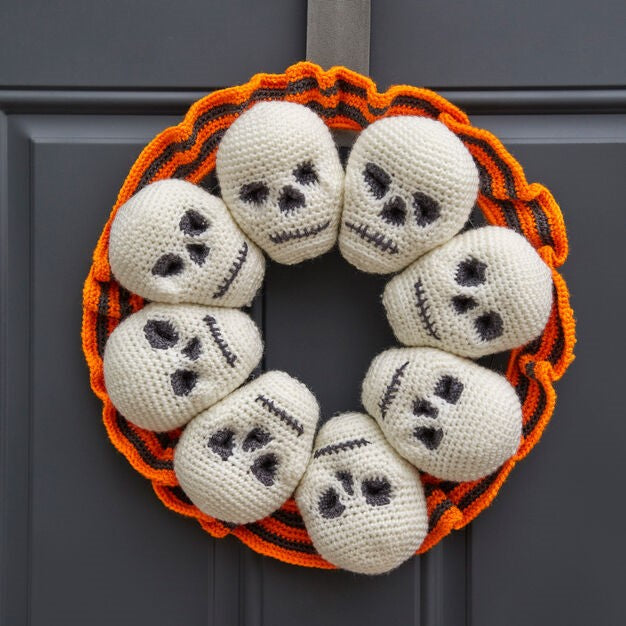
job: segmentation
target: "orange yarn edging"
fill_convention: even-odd
[[[246,84],[213,92],[192,105],[179,125],[165,129],[143,149],[124,182],[94,251],[93,262],[83,290],[82,346],[89,367],[91,387],[103,403],[103,420],[110,440],[137,471],[151,481],[156,494],[166,507],[184,516],[195,518],[206,532],[217,538],[231,534],[259,553],[293,564],[326,569],[335,568],[316,553],[304,528],[279,519],[278,512],[292,521],[300,516],[292,498],[275,514],[254,524],[232,528],[200,512],[182,493],[172,468],[173,450],[179,432],[168,433],[164,441],[152,432],[133,426],[117,413],[105,390],[101,355],[107,338],[123,316],[143,308],[142,298],[127,292],[113,280],[108,261],[108,242],[111,223],[118,208],[144,185],[169,177],[180,177],[197,184],[214,170],[220,135],[240,114],[259,100],[282,99],[304,104],[320,114],[330,128],[359,131],[373,121],[391,115],[421,115],[438,119],[459,136],[474,158],[482,177],[478,203],[488,222],[515,229],[527,238],[552,269],[555,293],[552,315],[539,340],[512,352],[506,376],[523,397],[524,436],[517,454],[493,475],[478,481],[450,485],[424,475],[431,528],[417,553],[425,553],[451,531],[463,527],[492,502],[511,470],[536,445],[554,410],[556,395],[552,384],[562,376],[573,359],[575,323],[567,285],[557,270],[567,258],[568,244],[563,217],[557,203],[544,186],[526,181],[522,167],[493,134],[472,126],[464,113],[439,95],[424,89],[399,84],[380,94],[372,80],[341,66],[325,71],[312,63],[302,62],[288,68],[283,74],[257,74]]]

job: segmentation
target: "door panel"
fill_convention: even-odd
[[[622,271],[624,267],[626,124],[623,90],[610,90],[613,114],[549,115],[543,109],[549,89],[528,95],[532,115],[519,115],[510,90],[523,86],[585,88],[586,102],[606,108],[608,90],[593,92],[593,86],[624,85],[623,45],[616,41],[623,4],[604,2],[582,20],[582,4],[569,4],[565,18],[561,3],[451,3],[372,2],[372,75],[383,84],[395,81],[455,88],[481,87],[481,104],[469,113],[498,109],[498,115],[473,115],[473,123],[493,130],[522,162],[529,178],[547,184],[563,207],[572,253],[564,267],[578,321],[577,360],[557,386],[558,406],[540,444],[514,471],[495,502],[469,527],[389,575],[375,578],[299,568],[259,556],[234,539],[213,540],[194,523],[170,512],[159,502],[149,486],[110,445],[101,422],[99,401],[90,392],[79,340],[81,289],[94,245],[129,167],[149,138],[181,118],[189,91],[245,81],[256,70],[280,71],[304,54],[306,7],[305,2],[229,3],[134,3],[116,10],[105,4],[65,10],[31,0],[8,7],[0,29],[0,94],[0,279],[2,446],[0,624],[145,624],[253,625],[398,623],[431,626],[523,624],[617,624],[625,545],[619,522],[624,507],[618,496],[626,467],[621,449],[626,433],[621,360],[624,343]],[[269,265],[262,299],[253,311],[266,340],[265,368],[283,368],[309,384],[320,400],[325,418],[338,411],[359,409],[359,384],[372,356],[394,342],[378,299],[385,281],[354,271],[335,252],[297,268]],[[471,104],[477,91],[455,92]],[[533,15],[542,16],[528,40]],[[578,53],[588,45],[595,54]]]

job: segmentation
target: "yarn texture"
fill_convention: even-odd
[[[313,458],[296,492],[296,501],[315,546],[322,556],[335,565],[354,572],[369,574],[383,573],[395,568],[414,554],[428,531],[428,518],[424,493],[417,470],[399,456],[389,444],[372,418],[360,413],[346,413],[332,418],[322,426],[315,441]]]
[[[263,349],[262,340],[258,329],[250,317],[239,310],[191,305],[172,305],[152,303],[129,317],[117,327],[108,340],[104,356],[104,375],[107,392],[117,409],[129,420],[138,426],[156,431],[165,431],[183,426],[193,417],[225,396],[242,384],[261,360]]]
[[[339,238],[339,247],[345,259],[362,271],[382,274],[399,271],[426,252],[449,239],[461,229],[469,217],[478,194],[478,171],[470,153],[457,136],[442,123],[425,117],[400,116],[384,118],[370,125],[359,135],[351,151],[346,170],[344,207]]]
[[[567,287],[558,270],[569,252],[561,210],[545,186],[527,182],[521,167],[494,135],[473,126],[465,114],[433,91],[398,85],[381,94],[371,80],[341,67],[324,71],[311,63],[300,63],[277,75],[259,74],[243,85],[217,91],[195,103],[179,125],[166,129],[147,145],[129,172],[98,242],[84,289],[82,338],[93,390],[103,402],[103,421],[112,443],[152,486],[159,499],[174,512],[194,518],[214,538],[232,534],[257,552],[297,565],[375,574],[391,570],[416,553],[426,552],[454,529],[462,528],[490,504],[512,469],[537,443],[555,408],[554,385],[572,361],[576,330]],[[347,261],[371,273],[399,273],[388,282],[382,301],[397,339],[410,347],[389,349],[375,358],[363,383],[362,400],[368,414],[350,413],[331,418],[313,438],[320,412],[314,395],[302,384],[283,372],[258,373],[263,347],[259,328],[240,308],[251,303],[263,280],[266,254],[276,262],[294,264],[321,255],[337,244]],[[344,174],[330,130],[359,132]],[[511,349],[505,378],[467,359]],[[461,231],[474,204],[492,226]]]
[[[259,249],[239,230],[221,199],[186,181],[170,179],[153,183],[140,191],[121,206],[112,225],[109,248],[109,259],[114,276],[126,289],[150,300],[167,303],[193,303],[217,306],[238,307],[250,304],[262,282],[265,269],[265,260]]]
[[[386,438],[396,451],[416,467],[436,478],[451,481],[471,481],[487,476],[515,454],[520,444],[522,421],[521,405],[514,389],[504,377],[469,360],[433,348],[393,348],[378,355],[373,361],[363,382],[362,402],[369,414],[375,417]]]
[[[288,102],[263,102],[256,105],[239,117],[225,133],[218,149],[216,167],[223,198],[243,230],[275,261],[291,265],[319,255],[331,249],[336,241],[342,201],[344,174],[335,145],[329,130],[320,117],[304,106]]]
[[[319,414],[319,407],[315,398],[305,385],[283,372],[271,371],[237,390],[203,413],[194,418],[185,430],[176,448],[174,460],[174,468],[181,487],[199,509],[209,515],[230,523],[243,524],[262,519],[277,510],[293,493],[308,463]]]
[[[391,326],[398,340],[407,345],[437,347],[462,356],[477,357],[519,347],[539,336],[546,324],[552,308],[552,279],[550,270],[528,241],[510,229],[487,226],[465,232],[424,256],[390,281],[384,291],[383,302]]]

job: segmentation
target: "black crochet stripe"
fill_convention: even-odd
[[[543,386],[538,382],[539,392],[539,396],[535,410],[527,422],[523,426],[522,432],[524,437],[528,436],[534,429],[545,410],[547,403],[547,395]],[[534,372],[532,372],[533,376]]]
[[[216,299],[223,297],[225,295],[236,278],[247,259],[249,249],[248,244],[244,241],[238,252],[238,255],[229,269],[228,274],[224,279],[215,292],[212,297]]]
[[[487,142],[485,140],[464,134],[459,134],[458,136],[464,143],[478,146],[487,154],[492,161],[496,163],[504,178],[508,196],[513,198],[517,198],[517,194],[513,175],[509,167],[503,159],[499,156],[491,145]],[[491,191],[491,182],[488,189]],[[485,175],[489,176],[487,172],[485,171]]]
[[[428,335],[440,341],[440,337],[437,333],[436,327],[430,318],[429,313],[428,301],[424,292],[421,279],[417,280],[414,286],[416,298],[416,307],[424,328],[427,331]]]
[[[151,182],[165,164],[172,159],[175,154],[179,152],[183,152],[194,146],[199,133],[205,125],[219,118],[227,115],[241,112],[243,105],[229,104],[221,104],[210,109],[196,119],[191,134],[186,140],[172,143],[167,146],[150,164],[143,173],[133,193],[135,193]]]
[[[283,409],[278,406],[270,399],[262,395],[258,395],[254,400],[259,403],[269,412],[277,417],[291,428],[297,432],[298,436],[302,435],[304,432],[304,428],[302,424]]]
[[[429,521],[428,532],[432,531],[437,525],[444,513],[455,506],[449,499],[445,499],[438,504],[433,511],[429,517]]]
[[[223,336],[215,318],[211,315],[207,315],[203,319],[208,326],[212,337],[230,368],[235,366],[238,357],[232,352]]]
[[[225,132],[225,129],[219,129],[213,133],[204,141],[198,154],[193,161],[178,166],[174,172],[172,178],[185,178],[194,172],[208,157],[218,146]]]
[[[318,554],[312,544],[305,543],[300,541],[292,540],[287,539],[268,530],[257,523],[252,523],[245,526],[248,530],[260,538],[267,542],[278,546],[285,549],[297,552],[309,554]]]
[[[120,285],[119,288],[119,300],[120,316],[120,320],[123,320],[127,317],[132,313],[132,309],[130,303],[130,292],[126,289]]]
[[[193,505],[193,503],[185,493],[182,488],[178,485],[174,486],[170,486],[166,487],[169,492],[181,502],[187,505]]]
[[[389,111],[389,109],[395,106],[407,106],[411,108],[421,110],[427,113],[430,117],[437,118],[441,112],[441,111],[428,101],[414,96],[406,95],[397,95],[392,101],[388,107],[374,107],[368,104],[368,109],[371,114],[378,116],[383,115]]]
[[[98,302],[98,308],[96,324],[96,338],[98,354],[102,358],[104,353],[104,349],[108,338],[108,325],[109,303],[109,283],[100,283],[100,294]]]
[[[148,448],[143,440],[129,425],[125,418],[120,414],[116,412],[116,424],[118,429],[123,435],[133,446],[137,451],[145,463],[154,469],[161,470],[173,470],[173,462],[156,458]]]
[[[541,206],[537,200],[532,200],[528,205],[533,215],[536,230],[540,236],[543,243],[554,248],[554,241],[552,237],[550,226],[546,215]]]
[[[405,370],[409,363],[409,361],[407,361],[397,368],[393,374],[390,382],[387,386],[381,399],[378,406],[381,412],[381,417],[384,421],[388,409],[398,393]]]
[[[339,452],[361,447],[370,444],[371,442],[363,437],[359,439],[350,440],[336,444],[331,444],[315,451],[314,456],[315,460],[321,456],[332,454]]]
[[[523,230],[516,211],[514,206],[512,202],[508,200],[501,200],[497,202],[499,203],[501,210],[501,212],[509,228],[523,235]]]
[[[498,476],[499,471],[496,471],[479,482],[462,498],[458,504],[458,508],[462,510],[462,511],[469,507],[479,497],[486,492]]]
[[[303,520],[300,514],[296,512],[292,512],[279,509],[272,514],[271,517],[289,527],[301,529],[305,528]]]

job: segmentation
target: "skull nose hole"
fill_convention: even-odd
[[[268,453],[260,456],[253,463],[250,469],[255,478],[264,485],[269,487],[273,485],[278,468],[278,459],[276,455],[272,453]]]
[[[196,372],[189,370],[178,369],[171,376],[171,383],[174,394],[178,396],[185,396],[190,394],[197,382],[198,376]]]
[[[406,215],[406,202],[399,196],[394,196],[393,198],[386,202],[382,210],[379,215],[386,222],[392,225],[397,226],[403,225],[405,223]]]
[[[203,265],[209,253],[210,249],[204,244],[198,243],[193,244],[188,244],[186,247],[188,253],[191,259],[195,264],[199,265]]]
[[[437,418],[438,414],[438,409],[428,401],[422,398],[415,398],[413,405],[413,411],[414,415],[419,416],[424,416],[433,419]]]
[[[443,438],[443,430],[438,428],[419,426],[414,429],[413,434],[428,450],[434,450],[438,448]]]
[[[297,209],[305,206],[306,200],[303,193],[291,185],[285,185],[281,191],[278,201],[279,208],[284,213],[288,214],[293,212]]]
[[[202,352],[202,345],[200,339],[195,337],[189,341],[181,351],[184,356],[193,361],[197,360],[200,356]]]

